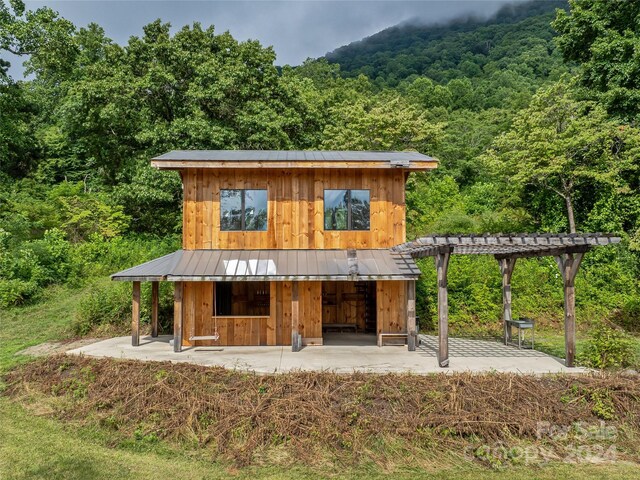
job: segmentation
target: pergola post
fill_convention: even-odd
[[[299,281],[292,281],[292,298],[291,311],[292,313],[291,318],[292,352],[298,352],[301,348],[301,338],[299,332]]]
[[[415,351],[417,342],[416,313],[416,284],[415,280],[407,280],[407,332],[408,336],[407,339],[408,351]]]
[[[133,281],[132,302],[132,321],[131,325],[132,339],[132,346],[136,347],[139,346],[140,340],[140,334],[139,330],[140,324],[140,302],[141,294],[140,281]]]
[[[151,336],[155,338],[158,336],[158,315],[159,293],[159,281],[152,281],[152,293],[151,297],[152,301],[151,310]]]
[[[564,313],[565,335],[565,365],[568,367],[574,367],[575,361],[576,336],[575,313],[575,278],[585,252],[578,252],[576,253],[564,253],[555,257],[557,263],[562,275],[563,280],[564,298]]]
[[[437,273],[438,289],[438,337],[439,341],[438,352],[438,362],[440,367],[449,367],[448,338],[448,296],[447,275],[449,260],[452,248],[448,247],[447,248],[439,249],[435,257]]]
[[[510,336],[511,332],[511,329],[507,327],[508,321],[512,320],[512,306],[511,283],[511,278],[516,261],[516,257],[496,257],[499,264],[502,277],[503,316],[504,340],[506,346],[511,340]]]
[[[183,282],[175,282],[174,291],[174,352],[182,352],[182,345],[183,309]]]

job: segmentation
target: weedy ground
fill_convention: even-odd
[[[9,401],[28,412],[56,420],[72,428],[99,431],[108,446],[143,451],[162,447],[234,469],[269,468],[289,468],[302,465],[324,472],[369,469],[382,472],[401,471],[408,466],[430,470],[438,467],[468,464],[496,469],[515,468],[531,460],[538,467],[552,460],[579,462],[592,460],[576,457],[576,445],[590,453],[615,453],[597,461],[640,463],[640,376],[612,374],[537,376],[510,374],[439,374],[435,375],[297,372],[286,374],[262,375],[194,365],[102,359],[60,355],[19,366],[4,376],[4,403]],[[520,452],[534,448],[539,457],[526,459]]]

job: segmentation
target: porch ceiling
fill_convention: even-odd
[[[335,280],[339,281],[360,280],[414,280],[420,275],[420,271],[409,254],[395,253],[385,249],[372,249],[370,250],[354,250],[357,261],[357,274],[351,274],[348,250],[179,250],[173,253],[117,273],[111,276],[112,280],[123,281],[266,281],[305,280]]]

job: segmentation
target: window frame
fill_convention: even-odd
[[[268,203],[269,199],[268,194],[268,189],[264,188],[247,188],[243,189],[235,188],[226,188],[220,190],[220,232],[264,232],[268,231]],[[264,229],[246,229],[246,191],[264,191],[266,194],[266,206],[267,218]],[[241,207],[240,205],[241,213],[240,217],[241,223],[240,229],[223,229],[222,222],[223,211],[222,204],[222,192],[226,191],[237,191],[241,192]]]
[[[363,189],[335,188],[325,189],[323,191],[323,227],[325,231],[350,231],[361,232],[371,231],[371,200],[370,189]],[[325,219],[326,209],[326,191],[347,191],[347,203],[346,207],[347,211],[347,226],[345,229],[331,228],[327,228]],[[353,229],[352,212],[352,190],[364,192],[365,190],[368,195],[368,212],[369,216],[368,227],[367,229]]]

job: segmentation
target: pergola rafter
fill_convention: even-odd
[[[499,263],[502,276],[503,304],[503,323],[511,319],[511,278],[517,257],[522,258],[554,256],[563,277],[564,295],[565,350],[565,364],[569,367],[574,366],[575,356],[575,278],[584,255],[590,248],[620,243],[620,236],[597,233],[585,234],[536,234],[430,235],[397,246],[391,249],[397,253],[410,254],[413,258],[434,257],[436,265],[438,282],[438,323],[439,339],[438,360],[441,367],[449,366],[448,345],[448,299],[447,276],[449,259],[452,254],[467,255],[485,254],[494,256]]]

